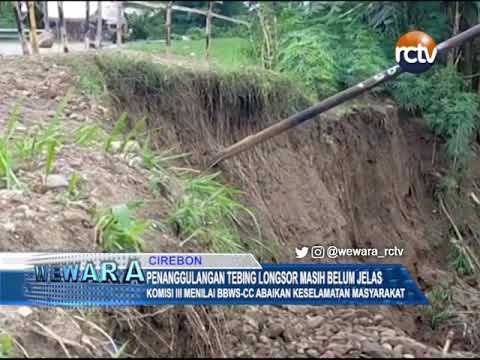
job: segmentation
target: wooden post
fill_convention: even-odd
[[[57,1],[58,11],[59,17],[58,22],[61,42],[63,49],[64,52],[67,53],[69,52],[68,45],[67,35],[63,9],[63,1]]]
[[[24,55],[30,55],[30,52],[29,45],[25,37],[24,26],[21,14],[21,10],[20,3],[19,1],[15,1],[13,4],[13,8],[15,19],[17,24],[17,28],[22,48],[22,51]]]
[[[50,27],[48,9],[48,1],[44,1],[42,2],[43,8],[43,18],[44,26],[46,31],[50,31]]]
[[[210,56],[211,34],[212,26],[212,19],[213,1],[208,1],[208,11],[206,17],[206,43],[205,54],[207,61],[209,60]]]
[[[37,38],[37,30],[35,14],[35,3],[32,1],[27,1],[28,10],[29,14],[30,26],[30,39],[31,43],[32,51],[35,54],[39,54],[39,50]]]
[[[210,168],[222,161],[232,157],[251,148],[256,145],[284,132],[338,105],[363,93],[380,84],[394,79],[404,72],[399,65],[396,65],[371,77],[314,105],[279,122],[266,128],[255,134],[251,135],[224,149],[217,154],[209,165]],[[437,54],[444,53],[451,49],[458,47],[470,39],[480,35],[480,23],[463,32],[437,45]]]
[[[168,1],[166,6],[166,10],[165,17],[166,15],[165,22],[165,28],[166,32],[165,37],[167,52],[169,52],[171,44],[171,33],[172,15],[172,11],[173,1]]]
[[[102,44],[102,30],[103,26],[102,7],[102,2],[98,0],[97,5],[98,3],[97,10],[97,21],[96,38],[96,42],[95,46],[97,49],[101,48]]]
[[[122,36],[123,30],[122,32],[123,24],[123,5],[121,1],[117,1],[119,2],[116,2],[117,6],[117,13],[116,32],[116,42],[117,47],[121,47],[122,43]]]
[[[84,34],[84,38],[86,50],[88,51],[90,47],[90,2],[88,1],[86,1],[86,8]]]

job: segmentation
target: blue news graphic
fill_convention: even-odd
[[[395,264],[260,264],[250,254],[48,254],[13,254],[5,259],[0,259],[0,305],[58,306],[122,306],[176,304],[202,305],[262,304],[330,304],[367,305],[428,304],[427,300],[403,265]]]

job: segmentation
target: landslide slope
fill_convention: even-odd
[[[227,180],[243,189],[242,202],[254,210],[262,229],[264,245],[271,250],[261,254],[265,260],[293,261],[294,248],[303,245],[336,245],[340,247],[401,247],[406,255],[396,259],[344,259],[340,261],[391,261],[405,263],[425,291],[433,287],[440,276],[447,276],[445,260],[431,252],[431,227],[439,223],[433,201],[431,136],[415,121],[402,118],[394,104],[387,99],[365,98],[330,113],[320,122],[310,122],[221,165]],[[10,335],[14,341],[13,355],[40,356],[300,356],[304,357],[331,356],[440,356],[448,328],[432,331],[422,308],[392,307],[359,308],[278,306],[241,306],[226,310],[218,307],[166,307],[125,311],[109,310],[91,312],[56,309],[3,308],[0,314],[0,336]],[[14,58],[2,61],[1,86],[10,90],[0,95],[0,131],[4,129],[18,100],[24,97],[16,130],[32,134],[48,125],[70,88],[71,94],[61,118],[61,125],[67,134],[85,124],[97,123],[108,133],[120,113],[127,111],[133,119],[146,118],[159,149],[175,147],[192,155],[182,166],[200,169],[216,150],[279,119],[308,102],[291,83],[275,74],[225,74],[208,69],[181,68],[159,61],[132,61],[114,54],[82,59],[87,70],[92,66],[101,73],[110,99],[103,103],[81,91],[88,75],[76,76],[67,58],[35,59]],[[101,251],[90,209],[142,198],[148,200],[142,216],[162,223],[174,207],[169,197],[176,191],[167,189],[169,196],[153,197],[149,189],[150,174],[122,153],[111,154],[96,146],[85,147],[68,140],[57,154],[54,172],[68,179],[75,173],[81,174],[82,200],[73,202],[65,200],[65,187],[45,188],[43,184],[44,161],[33,162],[30,167],[17,169],[18,178],[32,189],[27,192],[0,190],[0,250],[5,251]],[[182,241],[181,232],[156,230],[146,240],[151,251],[189,251],[179,246]],[[457,331],[452,346],[452,357],[471,347]]]

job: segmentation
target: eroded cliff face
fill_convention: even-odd
[[[426,175],[429,171],[428,151],[431,157],[431,145],[427,145],[428,136],[414,120],[400,120],[397,108],[389,102],[384,103],[350,108],[347,112],[331,114],[320,121],[312,121],[275,140],[279,146],[256,150],[255,154],[247,155],[236,161],[236,167],[245,169],[245,184],[251,188],[249,192],[256,206],[262,209],[275,232],[287,248],[287,256],[294,257],[294,246],[334,245],[343,248],[376,248],[382,256],[384,248],[404,249],[403,257],[379,259],[370,258],[365,260],[403,262],[414,272],[427,261],[430,245],[426,237],[426,228],[431,220],[432,204],[432,191]],[[355,259],[340,258],[336,261],[354,261]]]
[[[399,257],[379,258],[371,257],[334,259],[329,261],[348,261],[401,262],[416,274],[421,267],[437,261],[430,255],[429,229],[432,225],[433,195],[431,177],[432,138],[415,119],[400,119],[399,109],[388,99],[364,98],[325,114],[322,118],[310,121],[219,165],[244,192],[248,202],[262,221],[267,233],[265,242],[275,238],[281,243],[282,260],[295,258],[294,248],[299,246],[334,245],[340,248],[377,249],[380,256],[386,248],[396,248],[404,253]],[[229,118],[227,106],[220,112],[210,114],[198,104],[199,109],[191,113],[191,122],[198,127],[199,132],[190,132],[188,137],[178,131],[178,120],[163,116],[155,118],[154,123],[170,134],[169,141],[177,143],[183,151],[193,152],[195,161],[204,162],[218,149],[281,119],[265,118],[265,114],[259,113],[257,122],[237,120],[240,127],[230,126],[232,133],[227,138],[218,130],[219,120]]]

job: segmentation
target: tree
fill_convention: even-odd
[[[208,4],[208,12],[206,18],[206,44],[205,53],[207,61],[209,60],[210,54],[211,35],[212,29],[212,13],[214,1],[209,1]]]
[[[452,22],[453,22],[452,31],[452,36],[454,36],[459,33],[460,29],[460,20],[462,15],[461,15],[459,7],[459,1],[455,1],[453,5],[453,9],[451,9],[453,13],[453,17]],[[458,51],[451,51],[448,55],[448,64],[456,67],[457,63],[457,59],[456,54],[457,56]]]
[[[59,16],[58,23],[59,30],[61,42],[63,49],[64,52],[67,53],[69,52],[68,46],[67,35],[64,16],[63,7],[63,1],[58,1],[57,3]]]
[[[44,1],[42,2],[43,8],[43,18],[44,26],[46,31],[50,31],[50,27],[48,9],[48,1]]]
[[[86,8],[84,33],[84,37],[86,50],[88,50],[90,46],[90,2],[88,1],[86,1]]]
[[[116,37],[117,47],[120,47],[122,43],[123,15],[123,4],[120,0],[119,2],[116,2],[117,9],[117,13],[116,32]]]
[[[30,25],[30,39],[33,53],[35,54],[39,54],[39,51],[37,37],[37,30],[35,14],[35,5],[33,1],[29,1],[27,2],[29,15]]]
[[[172,15],[172,11],[173,1],[168,1],[166,8],[165,19],[165,26],[166,30],[165,37],[167,50],[168,52],[170,45],[171,47],[171,33]]]
[[[278,47],[277,40],[277,13],[276,15],[277,7],[275,2],[259,2],[256,9],[260,26],[261,32],[263,36],[263,41],[261,47],[261,57],[263,66],[267,69],[271,69],[274,67],[276,60]]]
[[[28,43],[25,37],[23,21],[20,8],[20,2],[16,0],[13,4],[13,9],[18,31],[19,37],[22,47],[22,51],[24,55],[30,55],[30,51]]]
[[[97,10],[97,21],[96,38],[96,42],[95,46],[97,49],[102,47],[102,30],[103,26],[102,11],[102,2],[98,0],[97,5],[98,3]]]

